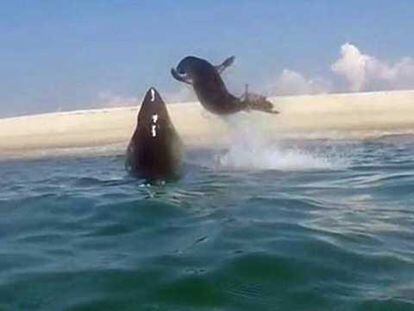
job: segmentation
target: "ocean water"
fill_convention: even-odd
[[[64,157],[0,162],[0,310],[414,310],[414,144],[411,137],[395,137],[365,141],[287,141],[271,144],[256,144],[236,143],[225,150],[212,149],[188,150],[185,161],[185,175],[177,182],[150,186],[126,175],[123,155],[78,157]]]

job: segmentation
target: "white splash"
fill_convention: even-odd
[[[275,141],[274,137],[269,137],[263,127],[266,118],[262,118],[262,122],[257,122],[257,118],[249,120],[249,116],[238,115],[228,119],[228,123],[231,129],[230,145],[224,155],[218,156],[217,161],[218,166],[222,168],[244,169],[273,170],[301,171],[306,170],[324,170],[341,169],[348,166],[347,160],[343,155],[335,153],[335,148],[328,148],[321,146],[317,146],[317,148],[311,148],[305,144],[288,144]]]
[[[309,151],[303,150],[297,148],[289,149],[281,149],[276,145],[264,147],[252,146],[241,146],[233,145],[227,153],[218,159],[218,164],[222,167],[241,169],[280,170],[294,171],[313,170],[321,170],[336,169],[340,168],[335,161],[326,157],[316,155]]]

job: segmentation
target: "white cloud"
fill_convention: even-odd
[[[339,75],[343,75],[348,81],[351,91],[360,91],[366,83],[366,71],[367,65],[370,60],[370,56],[362,54],[358,49],[358,48],[353,45],[347,43],[341,46],[341,58],[336,61],[331,67],[332,71]]]
[[[393,64],[382,61],[374,57],[363,53],[354,45],[347,43],[341,46],[341,56],[331,67],[332,71],[337,74],[344,77],[347,81],[349,85],[349,90],[354,91],[379,90],[404,89],[414,88],[414,59],[407,57],[400,60]]]
[[[380,60],[373,56],[361,52],[359,48],[352,44],[346,43],[341,46],[341,55],[330,67],[333,73],[346,80],[347,84],[347,91],[359,92],[360,91],[374,91],[400,89],[414,89],[414,59],[410,57],[406,57],[399,60],[393,64]],[[333,81],[319,77],[309,77],[299,72],[288,69],[284,69],[274,82],[264,87],[264,92],[269,94],[284,95],[306,95],[345,91],[341,87]],[[138,93],[136,97],[130,97],[117,95],[110,92],[102,92],[97,96],[101,106],[108,107],[133,106],[139,104],[142,100]],[[171,92],[160,93],[166,103],[171,103],[193,101],[197,100],[196,96],[191,86],[180,85],[177,89]]]
[[[307,79],[301,74],[295,71],[287,69],[284,69],[281,75],[277,79],[275,88],[276,94],[281,95],[293,95],[312,94],[325,93],[329,91],[330,87],[329,82],[319,78],[313,79]]]

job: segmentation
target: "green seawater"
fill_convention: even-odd
[[[0,162],[0,310],[414,310],[414,144],[411,137],[350,142],[328,141],[296,142],[257,151],[236,149],[228,153],[216,150],[187,150],[184,177],[179,181],[162,185],[148,185],[127,175],[124,169],[124,156],[68,157]]]

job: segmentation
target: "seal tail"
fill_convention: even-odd
[[[267,113],[278,114],[279,112],[275,110],[273,104],[269,101],[267,100],[265,96],[260,95],[248,92],[248,85],[246,85],[245,90],[244,99],[243,101],[248,109],[251,110],[255,110],[265,112]]]
[[[274,107],[272,103],[264,98],[261,99],[257,100],[248,100],[247,103],[247,107],[249,108],[247,109],[260,111],[268,113],[276,114],[280,113],[276,110],[274,110]]]

